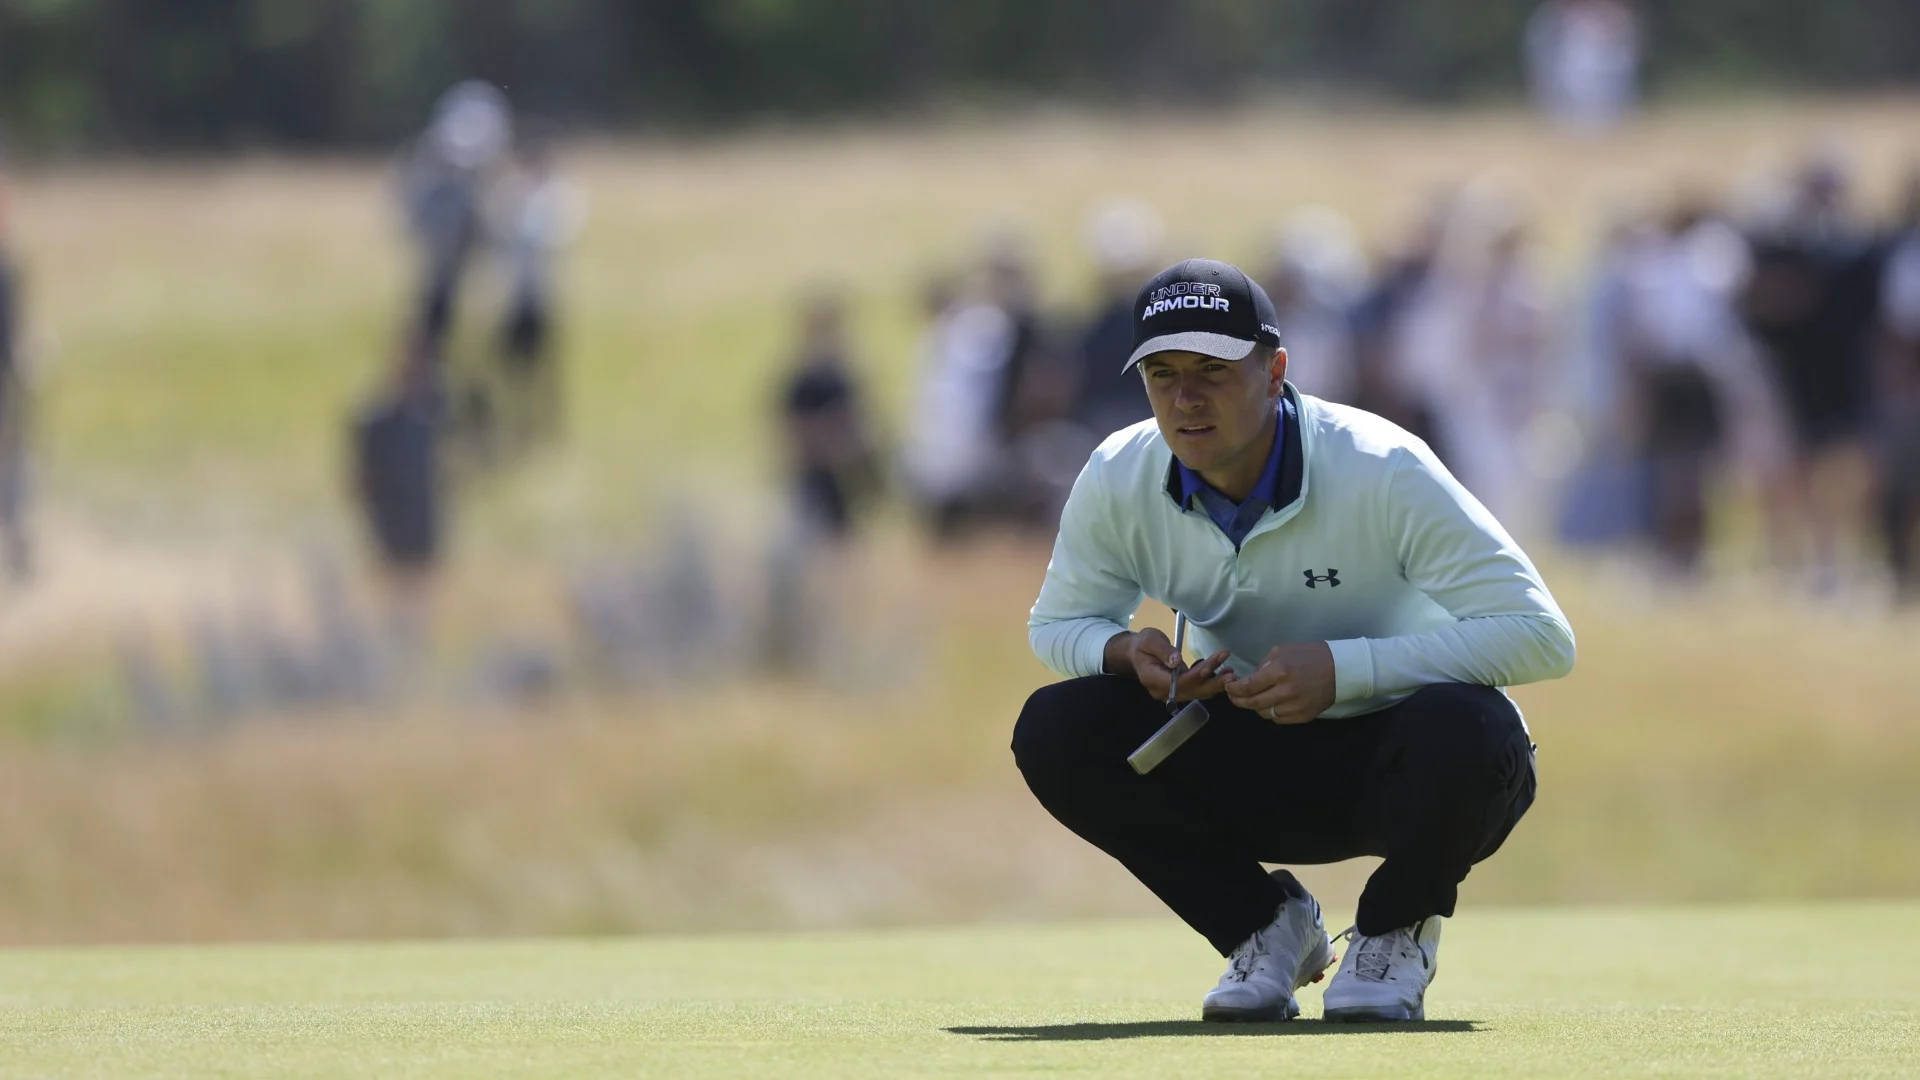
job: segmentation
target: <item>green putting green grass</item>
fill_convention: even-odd
[[[1194,1018],[1221,964],[1195,936],[1170,920],[836,933],[519,941],[25,950],[0,953],[0,1076],[875,1077],[974,1075],[1408,1077],[1703,1076],[1912,1077],[1920,1062],[1920,902],[1792,905],[1472,910],[1448,924],[1425,1024],[1362,1028],[1321,1024],[1318,986],[1305,993],[1306,1018],[1286,1025],[1206,1026]]]

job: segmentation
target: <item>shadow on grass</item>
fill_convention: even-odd
[[[1285,1036],[1395,1033],[1478,1032],[1477,1020],[1441,1020],[1383,1023],[1331,1023],[1302,1020],[1268,1023],[1219,1023],[1190,1020],[1155,1020],[1117,1023],[1080,1023],[1026,1026],[955,1026],[944,1029],[950,1033],[977,1037],[984,1041],[1094,1041],[1135,1038],[1205,1036]]]

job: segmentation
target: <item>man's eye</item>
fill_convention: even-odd
[[[1172,371],[1165,369],[1150,371],[1148,377],[1152,379],[1164,381],[1166,379],[1171,377]]]
[[[1209,364],[1202,369],[1209,374],[1218,374],[1227,370],[1226,364]]]

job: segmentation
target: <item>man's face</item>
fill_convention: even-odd
[[[1187,352],[1160,352],[1141,359],[1139,366],[1159,429],[1175,455],[1189,468],[1206,476],[1229,475],[1245,468],[1253,457],[1264,463],[1263,435],[1283,389],[1286,366],[1286,350],[1279,349],[1270,364],[1261,362],[1262,350],[1238,362]]]

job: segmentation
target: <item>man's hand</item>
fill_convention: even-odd
[[[1109,674],[1131,674],[1157,700],[1166,702],[1175,672],[1180,674],[1177,700],[1196,700],[1217,696],[1226,686],[1230,672],[1221,669],[1230,654],[1223,649],[1188,669],[1163,632],[1156,628],[1118,634],[1106,642],[1105,667]]]
[[[1335,702],[1335,669],[1330,649],[1324,641],[1274,646],[1256,671],[1244,677],[1228,675],[1224,683],[1227,696],[1232,703],[1279,724],[1297,724],[1311,721]]]

